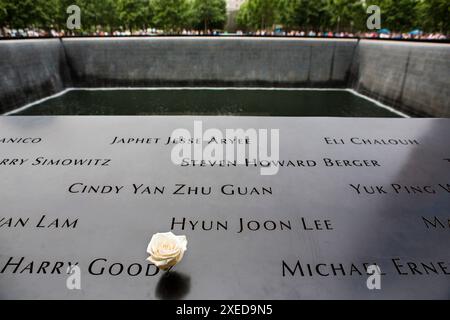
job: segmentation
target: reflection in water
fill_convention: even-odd
[[[280,90],[199,90],[165,90],[161,89],[149,90],[97,90],[93,91],[73,90],[55,98],[40,103],[18,113],[22,115],[224,115],[247,116],[333,116],[356,117],[398,117],[398,115],[371,102],[346,91]]]
[[[160,299],[168,300],[172,300],[181,299],[190,291],[190,276],[177,272],[170,271],[162,275],[156,287],[156,297]]]

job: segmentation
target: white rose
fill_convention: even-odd
[[[166,270],[176,265],[182,260],[184,253],[187,249],[187,241],[186,236],[177,236],[170,232],[165,233],[157,233],[153,235],[149,244],[148,243],[147,252],[151,255],[146,259],[155,265],[162,270]]]

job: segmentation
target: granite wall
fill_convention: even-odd
[[[58,92],[71,85],[68,68],[65,58],[64,49],[60,40],[56,39],[46,40],[8,40],[0,41],[0,114],[39,99]]]
[[[349,85],[357,91],[396,108],[411,114],[422,116],[450,117],[450,44],[445,44],[409,42],[361,40],[358,44],[352,67],[352,73]]]
[[[346,87],[350,67],[356,44],[356,40],[314,40],[277,38],[273,39],[257,38],[211,38],[207,37],[163,38],[150,39],[134,38],[72,39],[64,39],[63,43],[66,49],[67,59],[71,67],[74,85],[95,87],[173,85],[209,85],[250,86],[254,85],[275,86]]]
[[[424,116],[450,117],[450,45],[406,42],[343,39],[256,38],[210,37],[156,37],[149,38],[75,38],[36,40],[0,40],[0,112],[2,113],[55,93],[69,87],[99,87],[186,86],[252,86],[352,88],[359,92],[410,114]]]

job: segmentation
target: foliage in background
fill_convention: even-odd
[[[114,12],[114,5],[112,4],[110,5],[111,10],[109,14],[113,14],[117,12],[118,21],[114,21],[114,17],[111,17],[111,23],[116,24],[117,26],[117,22],[126,29],[132,30],[135,29],[146,29],[149,25],[152,20],[153,16],[153,9],[150,4],[150,0],[118,0],[116,3],[116,9]],[[106,0],[106,2],[114,2],[111,0]]]
[[[174,31],[178,31],[183,28],[188,26],[189,17],[190,13],[190,3],[186,0],[152,0],[151,3],[153,7],[154,13],[154,17],[153,22],[155,26],[169,32]]]
[[[421,23],[420,25],[426,30],[434,31],[438,31],[442,33],[448,33],[450,30],[450,0],[426,0],[424,1],[420,1],[418,5],[418,19]]]
[[[306,0],[278,0],[278,6],[277,4],[279,22],[288,29],[294,29],[305,28],[321,30],[329,30],[331,18],[327,0],[318,0],[314,1]]]
[[[279,10],[277,0],[247,0],[241,7],[238,14],[237,18],[238,24],[246,27],[250,29],[264,29],[271,28],[276,21],[277,23]]]
[[[82,31],[92,31],[135,30],[155,27],[170,32],[177,32],[184,28],[202,30],[223,29],[226,21],[226,0],[0,0],[0,27],[54,29],[59,30],[64,29],[68,15],[65,10],[69,5],[76,4],[81,8]],[[427,32],[450,33],[450,0],[250,0],[246,0],[242,6],[236,18],[240,28],[247,30],[271,30],[277,25],[282,25],[285,30],[346,31],[366,31],[367,7],[372,4],[380,5],[382,27],[395,31],[410,31],[417,28]]]
[[[260,30],[271,29],[274,24],[282,24],[287,30],[296,29],[323,31],[327,30],[340,31],[367,31],[366,22],[368,15],[366,11],[367,7],[373,4],[378,5],[381,9],[382,28],[386,28],[395,31],[410,31],[416,28],[426,31],[448,33],[450,30],[449,26],[450,16],[450,0],[382,0],[376,1],[364,0],[246,0],[238,13],[237,21],[240,27],[246,30]]]
[[[381,8],[382,22],[381,20],[382,28],[386,28],[391,30],[402,31],[410,31],[415,28],[418,28],[420,23],[417,18],[419,7],[418,9],[418,4],[420,0],[388,0],[370,1],[370,0],[366,2],[369,5],[377,5]]]
[[[192,25],[197,29],[203,29],[205,32],[209,29],[223,29],[226,22],[226,0],[193,0],[192,7],[192,13],[193,21]]]
[[[101,30],[110,32],[116,29],[123,30],[135,30],[156,27],[169,31],[178,31],[183,28],[223,28],[226,21],[226,0],[220,0],[86,0],[0,0],[0,27],[21,28],[41,28],[45,30],[54,29],[59,30],[64,29],[68,15],[66,11],[67,7],[74,4],[81,8],[81,17],[82,31],[89,31]]]

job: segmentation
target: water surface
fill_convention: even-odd
[[[127,90],[119,89],[117,90],[71,90],[59,96],[46,100],[16,114],[21,115],[228,115],[251,116],[313,116],[346,117],[399,117],[399,115],[372,102],[345,90],[336,91],[298,90],[272,90],[250,89],[243,90],[229,89],[215,89],[211,90],[203,89],[185,89],[181,90],[169,89],[143,90],[145,89]]]

